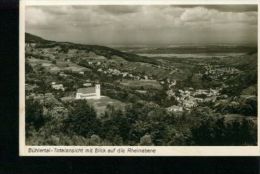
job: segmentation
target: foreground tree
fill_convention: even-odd
[[[144,136],[140,138],[140,142],[139,145],[144,146],[152,146],[153,145],[151,136],[148,134],[144,135]]]
[[[257,131],[256,127],[258,127],[250,120],[248,120],[244,119],[243,121],[235,120],[231,122],[225,122],[224,118],[219,118],[221,119],[209,119],[202,121],[201,125],[191,130],[192,134],[192,139],[194,143],[194,145],[256,145],[257,141]]]
[[[28,134],[30,129],[34,129],[38,130],[40,127],[44,125],[43,107],[39,101],[33,99],[30,99],[26,100],[25,114],[26,124],[26,134]]]
[[[84,137],[89,137],[94,134],[98,134],[99,132],[100,123],[96,116],[96,112],[95,112],[94,108],[89,105],[88,105],[87,101],[83,100],[79,100],[74,103],[72,108],[70,110],[68,116],[68,118],[64,120],[65,124],[65,131],[69,134],[75,134],[80,135]]]

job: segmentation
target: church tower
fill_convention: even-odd
[[[101,84],[96,84],[95,87],[96,97],[99,99],[101,96],[101,89],[99,88],[101,88],[100,85]]]

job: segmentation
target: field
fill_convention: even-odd
[[[111,105],[114,106],[115,109],[119,109],[124,110],[124,108],[126,104],[118,100],[110,98],[111,97],[105,96],[101,96],[101,98],[99,99],[87,99],[87,102],[94,107],[98,117],[103,113],[104,113],[107,107],[107,105]],[[75,97],[71,96],[67,96],[69,97],[64,97],[60,99],[64,102],[74,101],[76,100]]]
[[[124,86],[127,86],[131,88],[136,88],[151,89],[161,89],[162,87],[159,83],[158,81],[154,80],[123,80],[120,84]]]
[[[201,53],[189,54],[181,53],[183,54],[169,53],[170,54],[166,53],[165,54],[161,53],[157,54],[151,53],[153,54],[145,53],[143,54],[137,54],[141,56],[152,57],[157,57],[164,58],[162,57],[171,58],[207,58],[218,57],[222,57],[224,58],[230,56],[241,56],[245,54],[243,53],[207,53],[209,54],[205,53]]]
[[[64,70],[69,71],[77,73],[83,71],[90,71],[90,69],[81,66],[74,63],[62,61],[57,61],[57,63],[53,63],[52,61],[39,59],[33,58],[28,59],[28,60],[32,66],[40,65],[45,68],[51,72],[55,72],[66,71]]]
[[[100,114],[104,113],[106,109],[107,105],[111,105],[115,107],[117,109],[124,109],[125,105],[126,104],[119,101],[106,96],[102,96],[101,98],[97,100],[98,99],[88,99],[87,102],[92,105],[95,109],[98,117],[99,115],[100,117]]]

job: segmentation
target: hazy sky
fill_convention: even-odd
[[[80,43],[106,45],[126,45],[130,44],[145,45],[177,44],[188,43],[196,44],[213,43],[228,43],[241,44],[248,43],[253,44],[257,43],[257,6],[241,5],[209,6],[172,6],[166,5],[160,6],[156,5],[130,6],[125,6],[34,6],[26,7],[26,32],[37,35],[50,40],[75,42]]]

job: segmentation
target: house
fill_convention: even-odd
[[[67,77],[67,74],[66,74],[62,72],[58,74],[60,75],[58,76],[63,77]]]
[[[212,96],[205,98],[204,102],[215,102],[217,98],[216,96]]]
[[[172,83],[171,81],[171,85],[170,83],[169,87],[170,88],[176,85],[177,83],[176,79],[175,81],[174,79]]]
[[[165,109],[167,109],[167,111],[172,112],[182,112],[183,111],[183,107],[177,106],[178,105],[174,105]]]
[[[66,58],[64,59],[66,62],[70,62],[70,58]]]
[[[79,88],[77,91],[76,95],[76,99],[100,99],[101,97],[100,93],[101,94],[100,84],[96,84],[95,87]]]
[[[193,99],[195,98],[191,98],[188,100],[183,101],[183,106],[188,110],[196,106],[197,106],[197,102]]]
[[[89,83],[84,83],[83,86],[88,87],[92,86],[92,83],[87,82]]]
[[[52,88],[57,90],[61,90],[64,91],[65,90],[63,86],[63,84],[57,84],[53,83],[55,84],[52,83]]]
[[[160,85],[161,83],[162,85],[166,83],[164,81],[160,81]]]
[[[124,77],[125,77],[129,74],[127,72],[123,72],[122,75]]]

